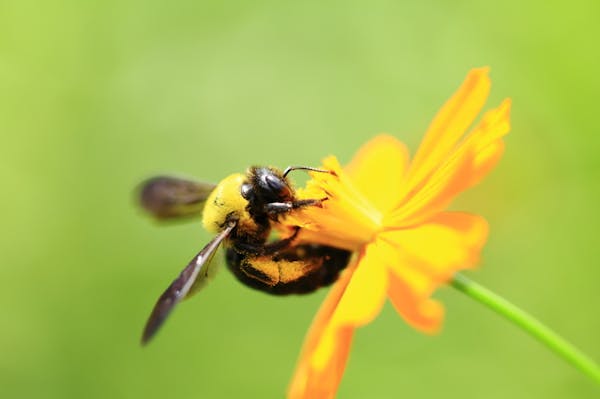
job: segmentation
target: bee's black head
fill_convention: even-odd
[[[250,202],[258,201],[263,204],[279,202],[290,202],[294,199],[293,191],[287,179],[283,176],[282,172],[274,168],[264,167],[253,167],[249,169],[248,180],[241,188],[242,196]]]

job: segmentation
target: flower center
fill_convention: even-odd
[[[306,188],[297,190],[297,197],[302,198],[327,198],[322,203],[322,207],[316,206],[304,207],[293,213],[285,219],[284,224],[296,225],[303,228],[300,233],[300,239],[304,241],[323,244],[355,251],[359,250],[368,243],[374,240],[376,234],[383,228],[383,215],[353,184],[337,163],[330,160],[324,163],[327,169],[335,171],[336,175],[321,173],[314,173]]]

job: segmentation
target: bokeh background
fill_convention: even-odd
[[[138,342],[142,326],[157,296],[193,255],[211,238],[198,222],[160,227],[143,217],[132,202],[132,189],[140,180],[158,172],[175,171],[213,182],[253,164],[314,165],[331,152],[345,162],[372,135],[385,131],[404,139],[414,151],[432,116],[474,66],[491,65],[493,85],[489,108],[505,97],[513,97],[513,127],[503,161],[484,183],[460,198],[453,206],[485,215],[493,228],[481,270],[469,275],[526,308],[600,360],[599,270],[600,138],[598,124],[600,5],[596,0],[563,2],[331,1],[53,1],[12,0],[0,2],[0,223],[0,396],[7,398],[280,398],[285,392],[304,334],[325,292],[303,297],[275,298],[247,289],[224,270],[205,291],[180,307],[152,345],[142,350]],[[442,334],[431,338],[410,329],[388,305],[374,323],[358,331],[351,359],[339,391],[339,398],[568,398],[589,398],[599,394],[596,385],[513,326],[449,287],[435,294],[446,304],[447,317]]]

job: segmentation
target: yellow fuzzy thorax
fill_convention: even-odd
[[[203,214],[203,225],[206,230],[213,233],[220,232],[225,224],[228,217],[237,221],[238,228],[242,230],[255,231],[258,227],[246,209],[248,201],[242,197],[240,189],[247,176],[237,173],[228,176],[220,182],[207,199]]]

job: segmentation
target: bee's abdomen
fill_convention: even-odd
[[[338,278],[340,271],[346,267],[352,254],[346,250],[321,245],[303,244],[286,249],[273,256],[251,256],[240,253],[231,248],[227,249],[226,258],[228,267],[241,282],[252,288],[276,295],[299,294],[310,293],[321,287],[330,285]]]

